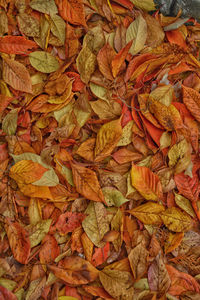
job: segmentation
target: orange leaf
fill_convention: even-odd
[[[32,93],[32,85],[30,75],[28,71],[23,64],[22,64],[17,61],[12,60],[7,58],[4,58],[3,63],[3,78],[7,84],[8,84],[13,88],[17,90],[29,93]]]
[[[200,94],[195,90],[189,87],[187,87],[182,85],[183,93],[183,101],[184,103],[188,109],[198,122],[200,122]]]
[[[143,157],[143,155],[139,153],[131,151],[126,148],[123,148],[119,150],[113,154],[113,158],[120,164],[121,164],[133,161],[133,162],[136,161],[141,160]]]
[[[99,69],[104,76],[108,79],[112,81],[113,81],[112,68],[112,62],[116,55],[116,53],[114,49],[108,43],[106,44],[105,44],[103,48],[99,51],[97,56],[97,60],[99,67]]]
[[[141,166],[138,166],[133,164],[132,166],[131,173],[132,184],[140,193],[145,199],[150,200],[157,201],[163,197],[161,183],[158,176],[152,172],[149,168]]]
[[[22,160],[18,162],[13,166],[11,167],[9,176],[14,179],[17,183],[24,184],[29,184],[34,182],[40,179],[43,175],[48,169],[47,169],[38,163],[34,162],[30,160]]]
[[[112,72],[114,79],[118,74],[119,72],[121,67],[125,60],[131,46],[133,41],[130,41],[124,48],[120,50],[118,54],[114,57],[111,64],[112,66]]]
[[[58,8],[60,16],[65,20],[75,25],[82,25],[86,27],[87,27],[86,20],[85,22],[85,17],[84,6],[82,0],[58,0]]]
[[[27,40],[25,37],[21,36],[6,36],[4,37],[0,37],[0,52],[6,53],[9,54],[28,54],[35,49],[38,48],[38,45],[34,42],[30,40]]]
[[[60,249],[56,240],[54,236],[50,235],[46,235],[42,241],[42,245],[41,249],[39,253],[40,262],[43,264],[53,262],[55,259],[60,253]]]
[[[52,200],[56,198],[52,196],[52,195],[49,187],[45,186],[37,186],[30,184],[18,183],[19,188],[23,194],[30,197],[43,198],[51,199]],[[53,186],[52,188],[54,188]]]
[[[9,242],[13,255],[16,260],[22,264],[27,264],[30,253],[31,248],[30,246],[30,242],[28,232],[17,222],[13,222],[10,218],[6,218],[6,221],[5,228],[8,238]]]
[[[5,107],[6,109],[10,102],[11,102],[15,99],[14,98],[3,95],[0,95],[0,113],[4,111]]]
[[[104,202],[104,197],[99,183],[95,172],[88,168],[86,168],[77,164],[72,163],[71,166],[72,166],[73,180],[76,187],[77,191],[81,194],[86,198],[90,200],[101,202]]]
[[[171,280],[171,285],[168,291],[170,295],[179,295],[185,291],[194,291],[198,293],[200,293],[200,286],[196,280],[190,275],[186,273],[182,272],[179,271],[170,265],[165,265]]]
[[[84,289],[89,293],[94,296],[103,298],[104,299],[109,300],[113,300],[115,299],[111,297],[103,288],[95,286],[91,286],[92,285],[88,286],[83,286]]]
[[[183,48],[183,49],[187,49],[187,45],[182,33],[178,30],[180,29],[176,29],[176,30],[167,31],[166,34],[166,36],[167,38],[171,45],[172,44],[176,44]]]
[[[97,279],[99,272],[98,270],[87,261],[77,256],[69,256],[71,257],[66,257],[64,260],[60,261],[58,266],[48,265],[49,270],[53,272],[55,275],[57,277],[64,281],[64,282],[75,285],[86,284],[93,281]]]

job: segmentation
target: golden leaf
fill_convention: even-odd
[[[175,207],[171,207],[171,208],[166,209],[161,215],[163,222],[168,229],[173,231],[175,232],[179,232],[188,231],[191,227],[191,219],[189,215],[182,211],[181,210],[181,209]]]
[[[96,57],[87,45],[84,47],[83,47],[78,56],[76,60],[77,68],[80,74],[81,78],[81,79],[84,83],[88,83],[90,79],[91,76],[95,70],[96,64]]]
[[[162,212],[166,211],[165,210],[164,206],[157,203],[149,202],[148,203],[141,205],[133,209],[128,211],[129,213],[137,218],[146,225],[160,225],[162,224],[161,213]]]
[[[97,134],[95,150],[95,161],[99,162],[111,154],[114,149],[117,145],[120,139],[122,134],[121,119],[122,118],[115,120],[114,120],[105,124],[102,126]]]

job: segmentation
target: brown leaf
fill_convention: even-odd
[[[162,256],[160,252],[156,257],[154,261],[149,268],[148,273],[148,280],[150,288],[152,291],[156,291],[161,295],[167,292],[171,284],[171,281],[168,273]]]
[[[148,252],[141,242],[133,249],[131,251],[128,256],[128,257],[133,274],[135,280],[136,279],[140,279],[145,273],[147,269],[147,264]]]
[[[98,53],[97,57],[97,61],[98,63],[99,69],[104,76],[108,79],[112,81],[114,78],[113,79],[112,68],[112,62],[115,57],[116,53],[112,47],[107,43]]]

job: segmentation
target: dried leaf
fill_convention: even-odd
[[[16,133],[17,127],[18,111],[18,109],[14,109],[10,111],[5,117],[2,123],[2,130],[8,135],[14,135]]]
[[[33,9],[46,14],[56,14],[58,12],[57,7],[54,1],[55,0],[46,0],[40,1],[42,0],[32,0],[30,3],[30,7]]]
[[[141,13],[129,26],[127,29],[126,36],[126,42],[128,43],[133,40],[131,48],[129,50],[129,54],[130,52],[133,56],[134,55],[141,51],[144,47],[147,37],[147,25],[145,20],[142,16]]]
[[[4,58],[3,63],[3,78],[7,84],[8,84],[15,89],[21,91],[29,93],[32,93],[32,85],[30,76],[28,71],[23,64],[22,64],[17,61],[12,60],[7,58]]]
[[[85,19],[85,15],[83,2],[80,0],[60,0],[58,3],[58,8],[60,16],[65,20],[75,25],[82,25],[86,27],[87,27]]]
[[[191,220],[190,216],[183,212],[178,208],[174,207],[173,207],[166,209],[163,213],[162,211],[161,217],[166,227],[171,230],[175,232],[179,232],[188,231],[191,227]]]
[[[41,178],[46,171],[48,170],[38,163],[34,162],[30,160],[22,160],[18,162],[13,166],[11,167],[9,175],[12,178],[16,181],[23,184],[28,184],[33,183]]]
[[[80,74],[81,80],[85,83],[87,84],[88,83],[90,79],[92,74],[94,73],[96,65],[96,57],[93,53],[88,46],[84,46],[86,47],[83,47],[78,56],[76,60],[77,68]]]
[[[156,257],[154,261],[149,268],[148,273],[148,281],[150,288],[152,291],[156,291],[161,295],[162,295],[167,292],[171,284],[171,282],[170,277],[168,273],[162,256],[160,252]]]
[[[135,279],[139,279],[144,275],[147,270],[147,264],[148,252],[142,244],[142,242],[132,249],[128,256],[128,257],[133,274],[134,278]]]
[[[125,299],[130,300],[133,298],[133,284],[131,276],[129,272],[121,271],[113,269],[104,269],[99,273],[99,277],[102,284],[105,290],[113,297],[118,300],[120,299],[125,300]]]
[[[104,197],[99,183],[95,172],[88,168],[83,167],[77,164],[71,164],[72,168],[73,178],[74,183],[78,192],[84,196],[86,198],[91,200],[96,201],[104,202]]]
[[[133,187],[137,189],[144,198],[148,200],[159,201],[157,200],[162,199],[162,187],[158,176],[152,172],[149,168],[135,165],[133,163],[131,171],[131,178]]]
[[[54,35],[60,40],[63,45],[64,45],[65,41],[65,27],[66,27],[65,23],[61,17],[57,15],[51,15],[51,30]]]
[[[113,206],[120,207],[120,206],[128,201],[130,201],[124,197],[121,192],[116,189],[117,188],[109,187],[104,187],[103,189],[102,187],[103,196],[104,194],[105,201],[108,206]]]
[[[18,222],[13,222],[11,219],[7,218],[6,221],[5,228],[6,232],[13,255],[16,260],[22,264],[27,264],[30,254],[31,246],[29,238],[28,233]]]
[[[99,271],[87,261],[77,256],[71,256],[66,258],[60,262],[58,266],[50,265],[48,265],[49,270],[50,270],[59,278],[65,282],[73,285],[86,284],[93,281],[98,278]]]
[[[142,205],[141,205],[133,209],[128,211],[129,213],[137,218],[146,225],[160,225],[162,224],[161,213],[165,211],[164,206],[156,203],[150,202],[147,203]]]
[[[101,127],[97,135],[96,141],[95,152],[95,161],[99,162],[112,153],[112,152],[118,143],[120,139],[122,133],[121,120],[122,119],[118,119],[105,124]]]
[[[36,52],[32,52],[29,56],[29,59],[32,66],[37,70],[43,73],[48,73],[55,72],[59,67],[59,63],[57,59],[49,53],[44,51],[34,51]]]
[[[3,37],[0,37],[0,52],[6,53],[9,54],[27,54],[31,52],[31,50],[33,50],[37,48],[37,47],[36,43],[30,40],[28,40],[24,37],[20,36],[7,36]]]
[[[83,220],[82,224],[83,228],[87,235],[94,244],[95,246],[100,247],[102,247],[106,244],[102,240],[104,236],[109,230],[109,223],[107,215],[107,211],[102,203],[91,202],[88,206],[85,212],[86,215],[89,215]]]

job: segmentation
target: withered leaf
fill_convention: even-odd
[[[109,155],[110,155],[118,143],[122,134],[121,119],[117,119],[107,123],[102,126],[99,131],[97,135],[96,142],[95,151],[94,149],[95,157],[95,161],[97,161],[97,162],[102,160]]]
[[[104,197],[99,183],[95,172],[88,168],[86,168],[77,164],[72,163],[71,166],[72,166],[73,180],[76,187],[77,191],[81,194],[86,198],[91,200],[96,201],[104,202]]]
[[[6,58],[4,58],[3,63],[3,78],[7,84],[8,84],[15,89],[21,91],[29,93],[32,93],[32,85],[30,75],[28,71],[25,66],[17,61]]]
[[[103,247],[105,244],[104,240],[103,242],[102,240],[104,236],[109,230],[109,220],[107,214],[107,212],[103,204],[98,202],[91,202],[88,206],[85,212],[86,215],[89,215],[83,220],[82,224],[83,228],[90,239],[97,247]]]

